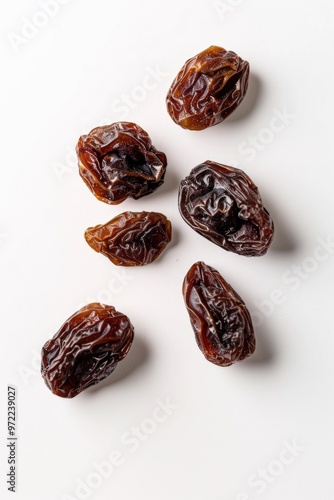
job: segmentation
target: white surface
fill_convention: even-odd
[[[86,492],[86,498],[130,500],[257,500],[333,499],[333,246],[317,253],[320,238],[333,240],[333,4],[331,0],[225,1],[112,2],[105,0],[64,2],[52,17],[40,16],[41,7],[37,1],[19,1],[1,4],[1,195],[0,231],[2,336],[7,346],[1,348],[2,393],[1,428],[6,429],[6,384],[18,386],[18,499],[53,500],[80,498],[76,492],[77,479],[102,483]],[[252,177],[276,223],[276,236],[271,249],[264,258],[246,258],[223,251],[191,230],[182,220],[177,210],[177,186],[190,169],[206,159],[238,165]],[[38,373],[38,353],[42,345],[79,306],[94,299],[109,302],[129,316],[136,328],[136,340],[128,357],[109,380],[71,400],[58,399],[49,392]],[[114,207],[98,202],[79,178],[72,153],[78,137],[97,125],[124,119],[139,123],[150,135],[155,146],[166,153],[169,161],[165,184],[154,195]],[[249,360],[224,370],[208,363],[197,348],[181,294],[181,282],[189,267],[199,259],[218,269],[246,301],[257,326],[258,352]],[[175,125],[165,111],[165,95],[174,76],[185,61],[213,43],[231,49],[250,62],[252,74],[249,92],[242,106],[226,122],[203,132],[188,132]],[[102,223],[124,210],[157,210],[172,219],[175,240],[157,262],[148,267],[126,270],[124,275],[102,256],[92,252],[82,237],[86,227]],[[107,460],[116,449],[123,459],[109,477],[91,476],[95,465]],[[14,51],[12,34],[20,35],[27,18],[44,24]],[[5,476],[7,470],[5,434],[1,442],[1,487],[7,499]],[[272,118],[284,109],[290,118],[272,134],[264,129],[277,124]],[[149,433],[141,442],[129,441],[129,433],[142,424]],[[267,307],[267,318],[260,310],[276,288],[283,303]],[[155,408],[168,398],[176,407],[167,414]],[[260,138],[259,151],[246,144],[252,136]],[[132,95],[132,108],[121,103],[123,95]],[[283,451],[295,441],[303,451]],[[147,75],[159,66],[156,84]],[[259,480],[260,468],[268,469],[267,480]],[[152,424],[152,414],[166,421]],[[304,267],[300,278],[294,265]]]

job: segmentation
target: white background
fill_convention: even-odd
[[[64,0],[52,14],[41,14],[40,2],[20,0],[1,4],[1,173],[0,254],[1,276],[1,431],[6,430],[6,384],[15,384],[18,389],[18,466],[17,499],[60,500],[78,498],[132,500],[282,500],[333,499],[333,255],[333,1],[288,0],[152,1]],[[276,235],[268,254],[261,258],[247,258],[223,251],[191,230],[182,220],[177,209],[177,186],[193,167],[207,159],[240,166],[259,187],[265,204],[275,221]],[[98,300],[108,302],[130,317],[137,335],[131,351],[110,379],[69,401],[54,396],[46,387],[39,373],[39,349],[82,304]],[[136,122],[150,134],[154,145],[169,157],[165,184],[151,196],[112,207],[97,201],[79,177],[73,153],[78,137],[97,125],[126,119]],[[181,294],[181,285],[188,268],[199,259],[216,268],[244,299],[253,316],[258,342],[257,352],[251,359],[225,369],[208,363],[197,348]],[[235,51],[250,63],[252,73],[248,95],[238,110],[224,123],[201,132],[186,131],[175,125],[166,112],[164,99],[172,79],[185,61],[213,43]],[[173,223],[174,239],[160,259],[150,266],[122,270],[91,250],[82,236],[86,227],[105,222],[124,210],[151,210],[164,212]],[[95,466],[107,461],[116,449],[123,457],[108,478],[96,474]],[[6,492],[7,453],[5,432],[1,441],[1,487],[7,499],[14,495]],[[159,411],[165,422],[154,423],[158,402],[168,399],[174,405],[169,414]],[[142,439],[128,443],[125,438],[142,426]],[[272,121],[279,114],[286,114],[283,122]],[[29,21],[43,26],[28,29]],[[295,455],[285,450],[296,445]],[[146,76],[154,71],[156,80]],[[121,103],[130,96],[130,104]]]

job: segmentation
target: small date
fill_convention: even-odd
[[[79,174],[96,198],[108,204],[118,204],[130,197],[138,199],[151,193],[163,184],[167,165],[167,159],[165,154],[154,147],[148,134],[135,123],[127,122],[117,122],[110,125],[94,128],[89,134],[80,137],[76,147],[79,164]]]
[[[192,130],[201,130],[220,123],[232,113],[243,100],[247,92],[249,75],[249,63],[243,60],[235,53],[216,46],[211,46],[187,61],[174,80],[168,92],[166,99],[168,113],[177,124],[184,128]]]
[[[41,373],[47,386],[55,395],[66,398],[73,398],[88,387],[98,383],[110,375],[115,369],[117,365],[127,354],[132,344],[134,335],[134,329],[128,317],[118,311],[112,306],[96,303],[92,303],[85,306],[68,318],[53,338],[46,342],[42,349]]]
[[[156,260],[171,240],[171,224],[164,214],[153,212],[132,212],[128,211],[118,215],[106,224],[96,226],[92,228],[88,228],[85,233],[85,238],[87,242],[94,250],[103,254],[116,265],[121,266],[140,266],[148,264]]]
[[[274,224],[268,212],[263,205],[258,189],[251,180],[242,170],[210,161],[206,161],[193,169],[188,176],[181,182],[179,190],[179,210],[185,222],[197,232],[212,242],[229,251],[246,256],[263,256],[267,251],[274,235]]]
[[[208,361],[223,367],[229,366],[248,357],[254,352],[256,343],[251,318],[247,308],[241,298],[216,270],[202,262],[197,262],[190,268],[183,282],[183,295],[198,346]]]

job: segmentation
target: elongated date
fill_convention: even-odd
[[[101,253],[111,260],[115,264],[121,266],[140,266],[148,264],[156,260],[163,251],[171,239],[171,224],[164,214],[153,212],[132,212],[128,211],[118,215],[106,224],[87,229],[85,233],[85,238],[88,244],[96,251]]]
[[[183,295],[197,343],[207,360],[217,365],[224,367],[246,358],[254,352],[256,343],[250,314],[241,298],[216,270],[202,262],[197,262],[190,268],[183,282]]]
[[[239,105],[247,92],[249,75],[249,63],[240,58],[236,53],[217,46],[211,46],[187,61],[181,69],[170,87],[166,100],[168,113],[177,124],[184,128],[192,130],[201,130],[219,123],[229,116]]]
[[[153,192],[163,183],[167,165],[167,159],[165,154],[159,151],[153,146],[150,138],[146,131],[133,122],[116,122],[112,124],[95,128],[88,134],[80,137],[76,147],[79,164],[79,174],[96,198],[108,204],[119,204],[129,197],[136,199],[140,198]]]
[[[42,357],[41,372],[47,386],[54,394],[66,398],[72,398],[88,387],[102,381],[114,371],[117,365],[127,354],[133,342],[134,330],[129,318],[111,306],[98,303],[91,303],[82,308],[67,319],[53,338],[46,342],[42,349]]]
[[[206,161],[193,169],[188,176],[181,182],[179,190],[179,209],[184,221],[197,232],[212,242],[229,251],[246,256],[263,256],[267,251],[274,235],[274,225],[269,213],[264,207],[257,187],[242,170],[210,161]]]

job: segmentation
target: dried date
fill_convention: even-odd
[[[47,386],[56,395],[67,398],[72,398],[88,387],[102,381],[114,371],[117,365],[127,354],[132,344],[134,333],[133,327],[129,319],[124,314],[117,312],[113,306],[93,303],[84,307],[68,318],[53,338],[46,342],[42,350],[42,361],[41,372]]]
[[[115,264],[121,266],[140,266],[148,264],[156,260],[171,240],[171,224],[164,214],[153,212],[132,212],[128,211],[120,214],[107,223],[102,225],[87,229],[85,233],[85,238],[88,244],[96,251],[101,253],[111,260]]]
[[[243,60],[235,53],[216,46],[211,46],[186,62],[174,80],[168,92],[166,100],[168,112],[175,123],[186,129],[195,130],[201,130],[220,123],[232,113],[242,101],[247,91],[249,75],[249,63]]]
[[[80,137],[76,149],[79,162],[79,174],[97,199],[109,204],[119,204],[129,197],[137,199],[147,195],[156,190],[164,181],[167,163],[166,155],[158,150],[153,146],[150,138],[146,132],[136,124],[128,122],[117,122],[110,125],[94,128],[89,134]]]
[[[206,161],[193,169],[188,177],[181,181],[179,192],[179,210],[184,220],[197,232],[212,242],[227,250],[246,256],[261,256],[266,253],[273,237],[274,229],[273,222],[268,212],[264,207],[257,187],[242,170],[210,161]]]
[[[197,262],[190,268],[183,282],[183,295],[198,346],[207,360],[217,365],[225,367],[242,360],[251,355],[255,351],[256,342],[251,319],[249,312],[241,298],[216,270],[202,262]]]

